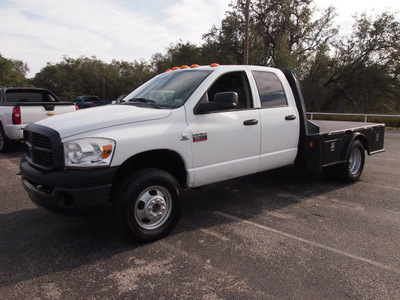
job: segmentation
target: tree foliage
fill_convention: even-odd
[[[26,78],[26,75],[29,70],[27,64],[22,61],[18,60],[9,59],[5,58],[0,54],[0,86],[24,86],[29,84],[29,82]]]
[[[102,99],[108,100],[112,100],[123,94],[128,93],[152,77],[153,75],[147,63],[138,61],[130,62],[113,60],[111,63],[107,64],[93,56],[92,58],[82,57],[76,59],[64,57],[62,62],[55,64],[49,64],[38,73],[33,80],[33,83],[38,86],[44,86],[59,95],[62,100],[71,101],[78,95],[92,94],[97,95]]]
[[[301,74],[306,66],[309,60],[315,53],[318,48],[329,44],[331,40],[337,33],[337,29],[332,27],[333,18],[335,17],[334,8],[330,7],[325,10],[322,18],[314,18],[319,11],[311,6],[312,0],[283,0],[279,1],[269,0],[257,0],[250,3],[250,50],[249,60],[250,64],[265,65],[276,67],[289,67]],[[205,35],[205,47],[217,49],[211,52],[227,56],[227,63],[243,63],[243,48],[245,36],[245,0],[237,0],[231,7],[231,9],[223,21],[220,29],[213,27],[210,32]],[[224,58],[221,62],[225,63]]]
[[[400,24],[392,13],[386,12],[380,15],[373,17],[363,14],[357,18],[350,36],[342,39],[336,46],[336,55],[332,58],[320,58],[312,63],[313,67],[305,81],[305,86],[309,87],[318,85],[318,89],[323,90],[325,94],[322,104],[315,106],[319,109],[326,111],[357,112],[368,113],[392,113],[399,110],[400,86],[399,77],[400,67],[399,63],[400,47]],[[319,70],[315,67],[323,65],[325,60],[326,67]]]
[[[349,36],[340,36],[338,29],[333,24],[336,14],[333,6],[322,10],[315,6],[312,0],[254,0],[250,2],[249,18],[250,34],[249,39],[250,45],[249,64],[290,68],[296,72],[301,80],[308,111],[356,112],[365,113],[395,113],[400,111],[400,24],[396,13],[387,12],[373,16],[362,14],[355,17],[355,23]],[[79,94],[95,94],[108,100],[115,99],[118,95],[127,93],[152,77],[172,67],[196,63],[202,65],[208,65],[214,62],[221,64],[242,64],[244,60],[245,18],[245,0],[233,0],[230,7],[219,27],[214,26],[205,34],[201,45],[180,41],[169,46],[164,53],[155,53],[149,62],[141,61],[128,62],[114,60],[110,63],[105,63],[95,57],[81,57],[76,59],[65,57],[60,63],[47,65],[32,79],[35,85],[46,87],[54,91],[64,100],[72,100]],[[19,85],[28,83],[25,77],[28,69],[24,62],[5,59],[0,54],[0,83],[4,85]]]
[[[195,45],[188,42],[185,43],[181,41],[171,45],[167,50],[166,54],[157,53],[152,56],[151,66],[153,71],[157,74],[161,73],[170,68],[175,66],[179,66],[186,65],[191,62],[195,62],[198,64],[207,64],[201,54],[202,52],[201,47]]]

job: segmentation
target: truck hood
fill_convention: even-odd
[[[52,128],[59,132],[61,138],[65,138],[70,136],[105,128],[140,122],[160,119],[168,117],[172,112],[171,110],[165,109],[144,108],[131,105],[108,105],[104,106],[84,109],[69,113],[64,114],[37,122],[38,124]]]

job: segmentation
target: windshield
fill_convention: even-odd
[[[147,106],[157,108],[175,108],[183,105],[195,90],[201,83],[212,71],[208,70],[200,70],[191,70],[173,71],[167,72],[155,77],[125,97],[121,102],[125,102],[124,104]]]

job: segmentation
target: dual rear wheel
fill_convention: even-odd
[[[365,150],[363,145],[360,140],[354,140],[349,146],[346,153],[345,159],[345,163],[329,167],[324,168],[323,171],[324,175],[329,178],[337,178],[344,182],[351,183],[357,181],[360,177],[362,173],[364,167],[365,159]]]

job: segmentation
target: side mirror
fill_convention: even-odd
[[[201,114],[210,112],[226,110],[234,109],[237,107],[238,101],[238,94],[235,92],[219,92],[221,93],[216,93],[214,96],[214,102],[200,103],[199,103],[198,107],[197,112]]]

